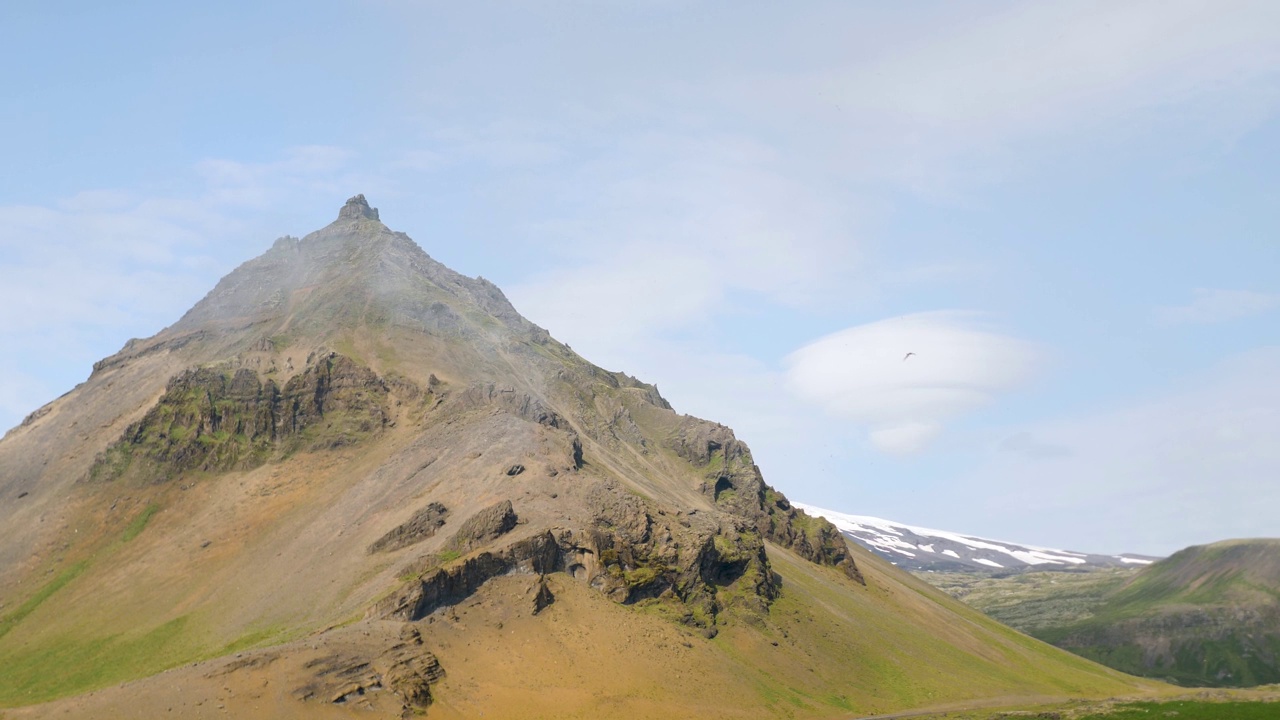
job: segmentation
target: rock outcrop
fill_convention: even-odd
[[[416,621],[437,609],[461,601],[494,576],[514,574],[544,575],[561,571],[621,604],[656,603],[681,623],[712,629],[721,613],[733,608],[760,614],[779,593],[779,580],[770,568],[762,537],[749,522],[699,513],[671,513],[651,508],[645,501],[604,482],[590,488],[588,498],[595,511],[589,526],[577,528],[548,528],[499,548],[480,551],[443,564],[438,557],[428,558],[416,578],[372,609],[371,616]],[[515,516],[508,500],[477,513],[457,532],[465,541],[451,541],[451,547],[483,547],[515,525]]]
[[[369,546],[369,553],[398,550],[430,538],[445,524],[449,512],[445,506],[435,501],[415,513],[409,520],[393,529]]]
[[[679,429],[670,440],[669,445],[678,455],[703,470],[703,481],[699,490],[720,508],[752,523],[760,535],[816,563],[840,568],[848,577],[860,583],[865,583],[842,535],[828,520],[808,515],[791,505],[784,495],[767,485],[747,446],[735,437],[732,430],[725,426],[686,416]]]
[[[338,218],[341,220],[362,219],[379,220],[379,214],[377,209],[370,207],[366,199],[362,193],[349,198],[340,210]]]
[[[452,563],[447,567],[435,569],[408,583],[397,592],[375,604],[369,612],[369,616],[408,621],[419,620],[440,607],[455,604],[469,596],[488,580],[501,575],[518,574],[544,575],[555,570],[559,560],[559,550],[555,538],[549,531],[517,542],[496,551],[485,551]]]
[[[311,681],[293,690],[292,695],[299,700],[343,704],[374,690],[387,690],[401,698],[404,715],[408,716],[429,706],[432,700],[431,686],[444,677],[445,673],[435,655],[424,648],[419,631],[411,626],[405,626],[400,640],[375,657],[341,654],[319,658],[308,663],[307,670],[313,673]]]
[[[161,481],[190,470],[221,471],[253,468],[274,456],[294,450],[334,448],[358,442],[382,430],[388,421],[389,388],[372,370],[332,351],[313,352],[304,371],[290,378],[283,388],[248,368],[233,370],[227,365],[191,368],[170,379],[162,397],[141,420],[129,426],[118,440],[96,459],[88,474],[91,480],[108,481],[127,475],[146,481]]]
[[[488,544],[515,528],[518,520],[510,500],[505,500],[479,511],[463,522],[449,543],[450,549],[463,553]]]

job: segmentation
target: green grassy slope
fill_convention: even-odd
[[[792,555],[770,548],[775,567],[782,576],[784,593],[771,612],[788,639],[802,647],[816,647],[818,652],[806,658],[773,663],[762,682],[768,696],[813,701],[823,688],[845,698],[850,707],[866,714],[985,698],[1014,697],[1099,697],[1155,689],[1012,630],[859,548],[855,557],[867,580],[867,587],[852,592],[832,579],[830,571],[800,562]]]
[[[1139,568],[1109,568],[1086,572],[1068,572],[1056,571],[1007,574],[947,572],[917,573],[918,577],[999,621],[1024,632],[1031,632],[1043,628],[1059,627],[1081,621],[1093,616],[1103,604],[1107,595],[1121,587],[1138,572]]]
[[[1247,686],[1280,681],[1280,540],[1239,540],[1189,548],[1144,570],[1127,583],[1107,595],[1091,617],[1061,625],[1034,629],[1033,634],[1051,643],[1128,672],[1165,679],[1185,685]]]

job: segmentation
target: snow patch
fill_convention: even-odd
[[[974,562],[988,566],[998,568],[1003,568],[1004,566],[1000,564],[990,560],[981,558],[976,558],[972,561]]]
[[[871,516],[851,515],[794,502],[794,506],[812,515],[823,517],[844,532],[852,534],[873,547],[886,552],[893,552],[914,557],[916,552],[938,553],[935,547],[938,541],[953,543],[973,551],[990,551],[1005,555],[1024,564],[1034,566],[1042,565],[1057,566],[1087,564],[1087,554],[985,539],[952,532],[902,524]],[[927,544],[915,545],[904,538],[904,533],[936,541]],[[1126,563],[1149,564],[1149,561],[1121,558]],[[955,551],[942,551],[946,555],[961,559]],[[1005,567],[992,561],[978,561],[996,567]]]

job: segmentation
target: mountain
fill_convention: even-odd
[[[913,526],[869,516],[846,514],[795,502],[796,507],[811,515],[827,519],[847,537],[897,566],[913,571],[959,572],[972,571],[1020,571],[1029,569],[1050,570],[1089,570],[1103,568],[1149,565],[1158,558],[1133,554],[1107,555],[1085,553],[993,540],[977,536]]]
[[[32,414],[0,440],[0,704],[6,717],[183,718],[449,717],[827,717],[1000,697],[1110,695],[1154,688],[1011,631],[854,546],[825,520],[809,516],[764,482],[747,446],[727,427],[676,413],[653,385],[593,365],[519,314],[494,284],[443,267],[356,195],[331,224],[300,239],[286,236],[230,274],[175,324],[95,364],[87,381]]]
[[[1248,686],[1280,682],[1280,539],[1228,541],[1188,548],[1146,568],[1106,595],[1090,617],[1064,625],[1034,629],[1031,633],[1054,644],[1124,671],[1193,686]]]

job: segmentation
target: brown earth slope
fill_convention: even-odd
[[[652,385],[592,365],[518,314],[494,285],[445,269],[356,196],[333,224],[302,239],[280,238],[268,252],[236,269],[176,324],[98,363],[88,381],[35,413],[0,441],[0,708],[56,701],[4,716],[126,717],[172,711],[182,716],[291,717],[394,716],[422,711],[441,716],[836,716],[984,696],[1113,694],[1147,687],[1005,629],[893,568],[850,548],[828,523],[799,512],[764,482],[746,446],[726,427],[675,413]]]

